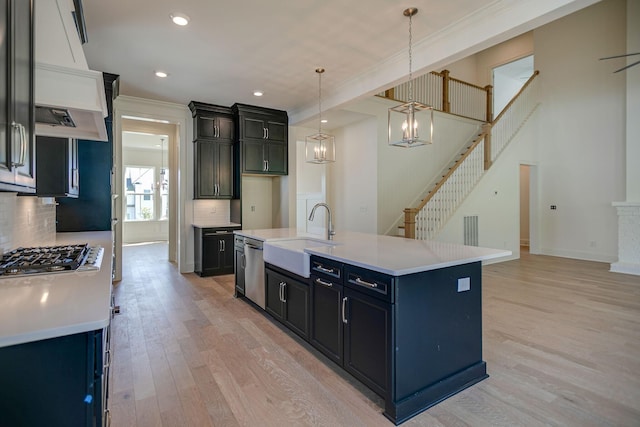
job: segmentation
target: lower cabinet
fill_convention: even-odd
[[[344,286],[337,282],[323,277],[312,275],[312,315],[310,341],[312,345],[378,394],[384,396],[388,389],[387,375],[390,364],[389,355],[389,348],[391,341],[391,304],[373,298]]]
[[[310,323],[309,315],[310,311],[310,293],[309,286],[305,279],[300,277],[294,278],[290,275],[284,274],[282,270],[277,271],[271,267],[265,268],[266,276],[265,289],[266,303],[265,310],[277,319],[281,321],[297,334],[306,339],[309,337]]]
[[[310,255],[310,278],[306,279],[272,265],[266,264],[266,311],[306,340],[314,347],[384,399],[384,415],[397,425],[454,394],[488,377],[482,355],[482,306],[481,301],[482,279],[480,261],[398,276],[393,276],[331,259]]]
[[[103,426],[109,424],[109,416],[107,407],[109,366],[108,329],[99,330],[21,344],[0,348],[0,365],[2,369],[0,393],[0,425],[16,427],[25,426]]]
[[[234,273],[234,243],[233,228],[203,228],[195,227],[194,270],[199,276],[208,276],[230,274]]]

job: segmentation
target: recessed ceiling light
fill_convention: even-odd
[[[254,91],[253,95],[257,97],[263,96],[263,92],[258,90],[257,90],[255,91]]]
[[[169,75],[166,72],[162,71],[156,71],[155,74],[157,77],[164,78],[165,78]]]
[[[329,121],[327,119],[323,119],[322,118],[321,123],[326,123]]]
[[[177,25],[182,26],[186,26],[189,22],[189,17],[183,14],[179,13],[174,13],[170,15],[170,16],[173,22]]]

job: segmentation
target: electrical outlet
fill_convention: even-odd
[[[469,291],[470,289],[470,277],[467,277],[463,278],[459,278],[457,282],[457,292],[462,292]]]
[[[555,205],[550,205],[550,209],[552,210],[556,210],[557,208],[557,206]]]
[[[217,212],[217,208],[215,206],[211,208],[211,213],[214,214]]]
[[[251,212],[255,212],[256,208],[255,205],[252,205],[251,208]]]

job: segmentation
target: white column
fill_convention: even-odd
[[[613,205],[617,208],[618,218],[618,261],[611,265],[610,271],[629,274],[640,275],[640,203],[622,202],[614,202]]]
[[[639,64],[630,69],[625,70],[627,99],[626,110],[626,202],[614,202],[613,206],[617,209],[618,217],[618,261],[611,265],[611,271],[630,274],[640,275],[640,130],[640,123],[637,119],[640,115],[640,73],[638,69]],[[640,52],[640,2],[633,0],[627,0],[627,53]],[[627,65],[637,61],[640,57],[636,55],[628,58]]]

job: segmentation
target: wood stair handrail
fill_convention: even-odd
[[[490,128],[489,130],[484,130],[474,141],[471,145],[466,151],[455,163],[436,185],[415,209],[419,211],[425,206],[434,195],[437,191],[446,181],[457,169],[462,162],[471,154],[478,144],[480,144],[489,132],[490,132]]]
[[[519,91],[503,109],[493,121],[492,126],[499,120],[519,97],[523,92],[531,83],[536,76],[539,75],[539,70],[535,70],[533,74],[522,87]]]
[[[539,70],[535,70],[533,74],[500,113],[491,123],[487,123],[483,126],[483,130],[461,157],[459,158],[449,170],[421,202],[417,207],[404,209],[405,217],[405,237],[410,238],[415,238],[415,230],[411,229],[415,226],[415,218],[418,212],[423,209],[436,193],[462,163],[484,139],[490,140],[492,127],[496,124],[505,113],[521,95],[539,73]],[[491,166],[492,162],[485,158],[485,171]],[[485,151],[489,148],[485,146]],[[485,154],[486,157],[491,154]]]

